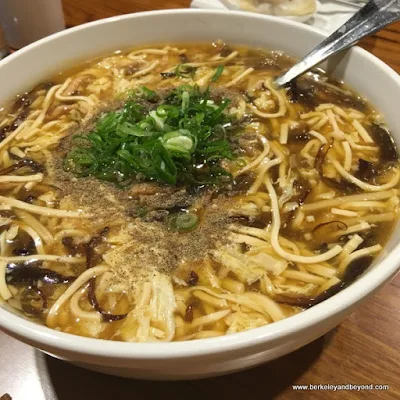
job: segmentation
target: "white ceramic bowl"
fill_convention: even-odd
[[[263,327],[223,337],[188,342],[139,344],[105,341],[80,337],[56,331],[24,319],[8,310],[0,307],[0,327],[6,332],[22,341],[56,357],[73,362],[91,369],[121,376],[150,379],[188,379],[219,375],[248,368],[276,358],[300,348],[328,332],[337,325],[358,306],[395,275],[400,263],[399,229],[397,229],[387,246],[383,254],[369,271],[350,287],[322,303],[291,318]],[[282,50],[294,56],[301,56],[323,39],[324,35],[298,23],[247,13],[182,10],[128,15],[99,21],[68,30],[30,45],[0,62],[0,105],[10,100],[17,94],[29,89],[55,72],[81,61],[119,49],[150,43],[199,42],[210,42],[220,38],[230,43]],[[356,48],[331,61],[327,67],[331,73],[344,80],[370,100],[384,114],[397,142],[400,143],[400,136],[398,103],[400,96],[400,79],[396,73],[383,63],[363,50]]]

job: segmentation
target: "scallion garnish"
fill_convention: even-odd
[[[146,100],[150,102],[155,102],[159,100],[159,95],[158,97],[157,93],[150,89],[145,86],[141,86],[137,88],[136,88],[128,93],[128,99],[133,100],[142,99]]]
[[[178,214],[177,214],[170,217],[168,221],[168,229],[172,231],[183,232],[191,231],[192,230],[196,228],[198,224],[198,218],[196,214],[183,212]]]
[[[215,82],[218,81],[222,74],[224,70],[224,66],[223,65],[219,65],[214,75],[211,80],[211,82]]]
[[[65,168],[80,177],[93,176],[99,179],[122,184],[134,181],[139,175],[148,179],[170,184],[205,185],[218,185],[231,180],[230,173],[219,165],[222,159],[232,159],[233,155],[228,137],[231,133],[229,129],[233,118],[225,112],[231,100],[223,99],[219,102],[211,100],[209,90],[202,91],[198,86],[182,85],[173,90],[163,99],[163,103],[146,109],[141,103],[138,97],[131,98],[122,109],[104,114],[97,123],[94,129],[85,135],[78,135],[73,138],[73,145],[65,160]],[[159,97],[156,93],[146,88],[141,88],[141,96],[145,99]]]

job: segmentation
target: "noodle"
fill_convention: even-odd
[[[292,254],[288,253],[282,249],[279,242],[280,219],[278,202],[275,191],[268,177],[266,183],[267,188],[271,198],[273,213],[273,225],[271,233],[271,243],[277,253],[278,254],[289,261],[297,262],[302,263],[319,263],[323,261],[326,261],[338,255],[342,250],[341,246],[337,245],[328,251],[324,254],[310,257],[306,257]]]
[[[285,99],[284,98],[278,91],[274,89],[273,84],[271,79],[267,79],[264,83],[265,85],[275,98],[278,102],[279,108],[277,112],[273,113],[266,113],[262,112],[256,107],[251,104],[247,105],[256,115],[261,117],[264,118],[275,118],[280,117],[285,115],[287,110],[286,103]]]
[[[12,206],[13,207],[32,212],[33,213],[48,216],[56,216],[62,218],[73,218],[86,217],[83,213],[78,211],[78,212],[67,210],[61,210],[27,204],[21,201],[1,196],[0,195],[0,200],[3,204]]]
[[[261,136],[260,135],[260,140],[263,144],[264,149],[262,153],[253,161],[249,164],[244,167],[236,173],[237,176],[242,174],[248,171],[256,168],[268,155],[270,151],[270,146],[268,141],[265,137]]]
[[[224,86],[229,87],[234,85],[241,81],[244,78],[250,74],[254,71],[254,68],[249,68],[236,77],[231,81]]]
[[[13,262],[17,262],[38,261],[61,262],[74,264],[75,263],[81,263],[85,260],[83,258],[66,256],[62,256],[43,254],[44,255],[36,254],[37,255],[21,256],[12,256],[8,257],[0,256],[0,261]]]
[[[71,83],[71,79],[67,79],[64,84],[64,85],[60,87],[58,91],[55,93],[55,97],[57,100],[64,101],[82,101],[87,102],[90,106],[94,106],[95,104],[91,98],[83,96],[64,96],[63,93],[70,84]]]
[[[27,176],[13,176],[9,175],[5,176],[0,176],[0,183],[17,182],[15,183],[24,182],[40,182],[43,178],[43,174],[39,173],[39,174]]]
[[[347,172],[336,160],[330,160],[336,169],[340,174],[350,182],[356,185],[362,189],[366,191],[384,191],[390,189],[394,187],[399,183],[400,177],[400,171],[396,169],[393,176],[390,181],[385,184],[379,185],[373,185],[363,182]]]
[[[98,266],[88,270],[81,274],[77,280],[62,294],[54,304],[50,310],[47,316],[47,324],[50,326],[54,326],[56,322],[57,313],[62,305],[72,296],[73,296],[78,289],[92,278],[103,273],[108,269],[104,266]]]

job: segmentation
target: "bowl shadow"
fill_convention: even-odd
[[[331,340],[335,332],[335,330],[295,352],[276,360],[249,370],[221,377],[179,382],[160,382],[126,379],[90,371],[51,357],[37,351],[36,357],[40,374],[41,383],[47,400],[120,399],[136,399],[157,400],[162,398],[187,399],[203,399],[207,396],[213,399],[218,398],[242,399],[257,393],[262,394],[264,399],[273,399],[287,388],[307,371],[319,358],[323,350]]]

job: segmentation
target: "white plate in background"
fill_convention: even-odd
[[[308,21],[315,16],[318,10],[319,5],[320,5],[318,1],[315,1],[315,11],[311,13],[302,15],[274,15],[274,16],[283,18],[299,22],[304,22]],[[240,4],[243,0],[220,0],[223,5],[232,10],[244,10]],[[256,12],[263,14],[271,15],[271,14],[266,6],[261,4],[258,8]],[[248,9],[244,11],[249,11]],[[291,0],[286,0],[289,1]]]
[[[353,16],[356,11],[358,10],[365,0],[360,0],[360,2],[353,3],[350,5],[343,3],[342,0],[317,0],[317,12],[310,17],[305,15],[303,18],[291,17],[277,17],[289,20],[302,22],[328,34],[332,33]],[[220,0],[192,0],[191,7],[198,9],[223,10],[238,10],[238,6],[230,2],[239,0],[229,0],[230,8],[229,8]],[[343,0],[351,2],[358,0]],[[227,2],[228,0],[223,0]]]

